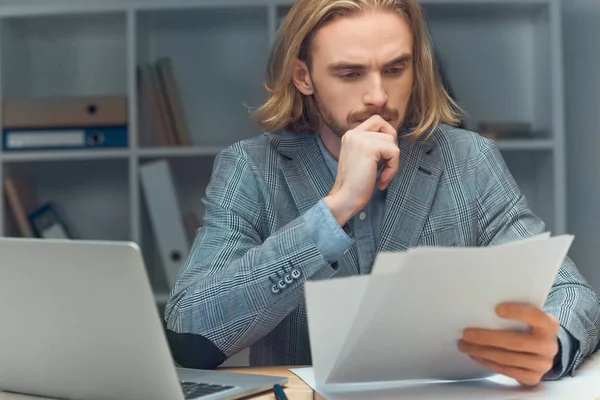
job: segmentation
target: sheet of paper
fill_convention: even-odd
[[[572,241],[572,235],[545,239],[539,238],[492,247],[480,248],[417,248],[407,252],[402,266],[397,272],[358,277],[355,287],[344,288],[333,281],[307,282],[306,289],[309,330],[317,383],[378,382],[419,379],[454,380],[489,376],[493,373],[459,352],[456,346],[464,328],[471,326],[495,329],[525,329],[523,324],[496,317],[494,310],[497,304],[506,301],[516,301],[542,306],[558,269]],[[333,355],[335,360],[320,361]],[[329,304],[334,297],[337,307]],[[334,326],[342,320],[345,326]],[[346,310],[346,304],[351,304],[350,311]],[[335,317],[336,312],[344,317]]]
[[[313,328],[327,326],[327,329],[313,329],[310,333],[315,346],[311,348],[313,362],[322,377],[329,375],[335,361],[338,357],[348,334],[348,328],[355,318],[368,286],[368,276],[352,276],[324,281],[313,281],[304,288],[307,293],[306,301],[307,315],[313,323]],[[332,296],[332,292],[352,294],[352,296]]]
[[[405,253],[399,252],[382,252],[377,254],[374,261],[373,267],[371,273],[373,275],[389,275],[394,274],[399,272],[402,266],[404,261]]]
[[[451,382],[435,381],[417,381],[389,382],[383,385],[375,384],[332,384],[317,387],[314,377],[314,369],[310,368],[303,368],[289,369],[314,390],[326,399],[330,400],[371,399],[393,399],[429,400],[433,399],[456,400],[525,400],[529,399],[560,400],[569,399],[588,400],[594,400],[600,397],[600,371],[578,371],[575,377],[565,377],[557,381],[547,382],[542,382],[534,388],[525,388],[521,386],[514,380],[504,376],[497,375],[487,378],[462,382],[458,381]]]

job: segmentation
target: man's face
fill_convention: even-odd
[[[345,132],[357,126],[374,114],[379,114],[398,130],[402,126],[413,85],[413,38],[411,30],[406,21],[395,12],[379,10],[362,15],[338,18],[321,28],[315,35],[312,50],[312,64],[310,72],[315,98],[321,114],[320,135],[335,135],[341,138]]]

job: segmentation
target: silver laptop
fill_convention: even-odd
[[[208,371],[177,368],[171,355],[140,251],[136,244],[127,242],[77,241],[45,239],[0,238],[0,391],[23,393],[46,397],[70,399],[142,399],[147,400],[196,399],[234,399],[272,389],[274,384],[286,384],[288,378],[225,372],[217,370]]]

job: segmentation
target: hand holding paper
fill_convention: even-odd
[[[558,341],[557,336],[560,324],[556,318],[531,305],[506,303],[499,306],[496,311],[500,317],[524,322],[532,328],[529,332],[519,332],[470,328],[465,330],[458,346],[459,350],[467,354],[482,365],[500,374],[513,378],[523,385],[528,386],[537,385],[545,374],[552,368],[555,357],[558,351]]]
[[[305,287],[313,363],[317,385],[386,382],[429,379],[446,380],[460,380],[484,378],[499,372],[518,379],[522,384],[531,385],[550,368],[557,349],[557,323],[541,311],[558,270],[574,237],[567,235],[551,238],[547,234],[542,236],[486,248],[415,248],[403,253],[379,254],[371,275],[307,282]],[[458,350],[458,344],[466,328],[484,328],[478,331],[479,342],[468,339],[471,347]],[[501,317],[495,312],[498,305],[506,302],[531,305],[511,308],[507,317]],[[523,357],[527,358],[528,369],[523,368]],[[467,355],[475,355],[477,361]]]

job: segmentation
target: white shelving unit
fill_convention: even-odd
[[[265,97],[262,87],[269,47],[281,18],[294,0],[174,0],[0,1],[0,98],[99,95],[128,95],[130,147],[114,150],[0,153],[0,176],[26,170],[34,176],[41,200],[52,200],[59,204],[70,227],[83,239],[130,240],[141,244],[159,305],[165,303],[168,292],[156,250],[138,174],[141,164],[158,159],[168,159],[176,179],[182,210],[202,215],[201,199],[209,179],[215,155],[231,143],[261,133],[248,116],[246,106],[257,106]],[[560,0],[423,0],[435,41],[456,96],[468,111],[467,127],[475,129],[480,121],[509,122],[530,122],[538,134],[534,139],[499,141],[507,163],[535,211],[545,220],[553,234],[565,232],[565,165]],[[139,114],[141,109],[137,86],[136,66],[163,56],[171,57],[193,143],[190,147],[158,147]],[[4,199],[0,204],[0,233],[5,236],[18,235]]]

